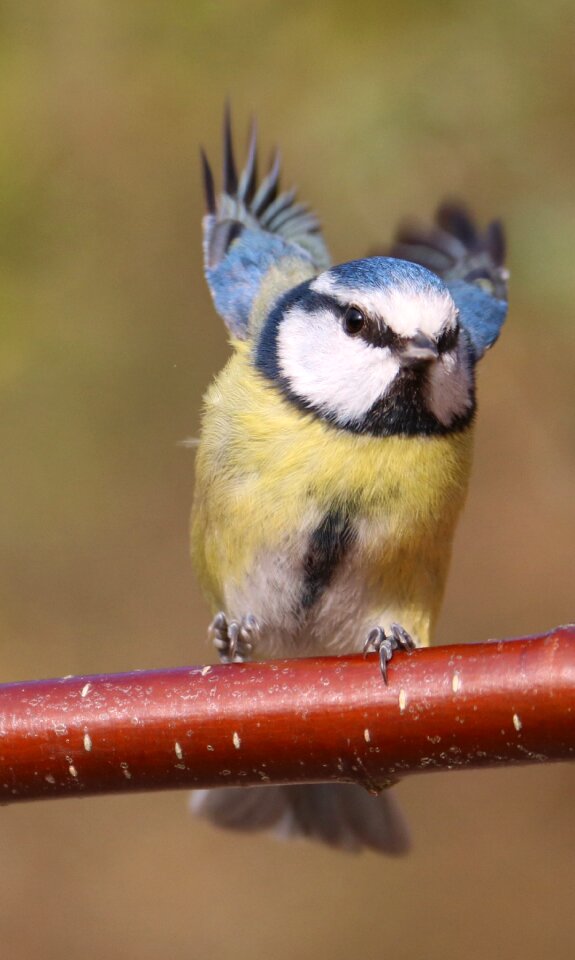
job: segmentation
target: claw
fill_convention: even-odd
[[[229,659],[233,661],[237,654],[238,642],[240,630],[239,623],[233,619],[228,626],[229,647],[228,652]]]
[[[380,651],[379,660],[380,668],[380,672],[385,685],[388,686],[388,680],[387,661]]]
[[[417,645],[412,636],[400,625],[396,623],[392,623],[390,629],[398,649],[408,651],[416,649]]]
[[[214,618],[209,629],[209,635],[222,663],[242,662],[249,659],[254,647],[255,641],[260,629],[259,622],[254,615],[248,614],[240,619],[228,619],[223,612],[219,612]]]
[[[380,671],[385,684],[388,684],[388,675],[387,666],[396,650],[408,651],[416,648],[416,643],[410,635],[400,624],[392,623],[389,635],[379,626],[370,630],[363,649],[364,656],[371,651],[378,653],[379,657]]]
[[[363,655],[365,656],[372,651],[376,651],[378,642],[379,642],[383,633],[382,628],[376,627],[371,629],[365,641],[363,648]]]

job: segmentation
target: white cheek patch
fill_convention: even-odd
[[[444,330],[455,325],[457,310],[448,290],[443,291],[428,287],[418,290],[405,284],[397,284],[388,288],[373,289],[355,288],[338,284],[336,279],[327,271],[312,282],[309,288],[318,293],[331,296],[343,305],[355,304],[365,310],[369,315],[381,317],[390,328],[401,337],[409,338],[419,332],[431,337],[436,337]]]
[[[312,314],[294,306],[285,314],[279,327],[277,345],[279,367],[295,394],[323,413],[334,415],[340,423],[349,423],[362,418],[388,389],[399,372],[400,366],[388,349],[371,346],[361,339],[348,336],[331,312],[325,308]]]
[[[469,368],[461,356],[451,353],[445,355],[431,365],[428,374],[428,383],[426,391],[426,403],[430,411],[444,426],[449,427],[456,417],[464,415],[470,408],[472,401],[472,380]]]

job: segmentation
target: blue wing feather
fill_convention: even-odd
[[[217,196],[212,172],[206,157],[202,155],[205,194],[208,212],[203,221],[205,274],[216,308],[234,337],[245,340],[254,301],[260,290],[262,281],[272,267],[288,257],[291,264],[299,260],[310,276],[329,266],[329,257],[316,217],[304,206],[295,202],[295,191],[279,193],[280,162],[277,153],[269,171],[258,186],[257,179],[257,148],[255,127],[252,127],[245,168],[238,176],[234,157],[229,110],[225,112],[224,126],[223,191]]]
[[[474,284],[460,280],[456,280],[446,284],[459,311],[460,321],[467,332],[472,346],[475,361],[479,360],[483,355],[497,340],[506,317],[508,307],[506,301],[497,298]]]
[[[261,231],[247,229],[242,231],[241,237],[232,242],[223,258],[214,267],[206,266],[206,276],[217,311],[224,319],[232,335],[240,340],[245,338],[253,303],[261,287],[262,279],[274,264],[278,263],[289,254],[291,246],[280,236],[267,234]],[[311,258],[306,256],[302,251],[297,251],[300,257],[307,260],[312,269]]]

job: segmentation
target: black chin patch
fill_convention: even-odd
[[[346,428],[356,433],[380,436],[403,435],[407,436],[424,435],[443,435],[463,430],[472,422],[475,411],[475,401],[471,392],[469,408],[462,414],[457,416],[447,425],[438,419],[426,406],[424,395],[426,380],[426,370],[407,370],[397,377],[388,393],[377,401],[361,420],[354,423],[345,424]]]
[[[472,423],[476,409],[474,385],[470,384],[469,405],[463,414],[457,415],[447,425],[442,422],[427,408],[424,397],[425,379],[425,372],[406,371],[396,379],[390,390],[384,397],[380,398],[360,420],[341,422],[336,415],[325,412],[294,393],[288,380],[280,377],[276,382],[286,399],[305,413],[316,416],[338,429],[357,434],[382,437],[389,436],[442,436],[463,431]]]

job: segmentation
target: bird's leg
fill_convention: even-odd
[[[228,619],[224,612],[219,612],[214,618],[209,628],[209,636],[215,648],[222,663],[240,663],[250,659],[259,631],[259,623],[254,615],[248,614],[238,619]]]
[[[396,650],[410,651],[416,648],[417,644],[407,631],[398,624],[392,623],[388,635],[380,625],[373,628],[369,633],[364,646],[364,655],[372,651],[379,654],[381,674],[386,685],[388,681],[387,674],[387,665]]]

